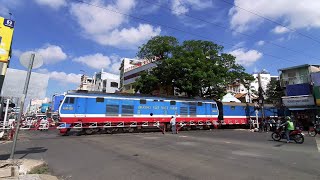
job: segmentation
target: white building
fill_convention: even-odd
[[[103,71],[103,69],[102,68],[101,72],[96,73],[93,79],[94,81],[93,80],[94,87],[93,85],[94,91],[99,91],[109,93],[114,93],[119,90],[119,83],[120,79],[119,75],[117,75],[109,73]]]
[[[246,102],[251,102],[253,98],[254,99],[258,97],[259,87],[259,73],[254,73],[252,76],[254,77],[254,81],[250,83],[249,90],[241,83],[240,82],[236,82],[232,84],[229,85],[227,89],[227,92],[232,94],[236,96],[236,97],[245,96],[246,96]],[[260,79],[261,85],[263,92],[266,92],[268,84],[270,83],[271,79],[279,79],[279,77],[270,75],[271,74],[265,71],[261,71],[263,72],[260,72]]]
[[[81,81],[80,85],[78,89],[81,90],[94,91],[98,91],[108,93],[114,93],[119,90],[119,82],[120,80],[118,75],[113,74],[105,72],[104,72],[102,68],[101,72],[95,73],[96,74],[92,77],[87,76],[85,75],[81,76]]]
[[[34,113],[34,114],[42,112],[40,111],[41,109],[41,107],[43,103],[50,103],[50,99],[46,97],[47,98],[41,99],[34,99],[30,100],[30,104],[29,102],[27,109],[27,112],[31,114]]]

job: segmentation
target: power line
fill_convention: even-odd
[[[133,19],[137,19],[137,20],[146,22],[151,24],[160,26],[177,31],[182,32],[186,34],[189,34],[196,37],[200,37],[204,39],[211,39],[209,37],[197,34],[180,29],[170,26],[155,22],[139,17],[124,13],[113,9],[107,8],[103,6],[86,2],[82,0],[72,0],[74,1],[98,8],[109,11],[119,14],[129,17]],[[279,57],[269,54],[263,52],[264,55],[272,57],[276,59],[282,60],[290,62],[299,63],[294,61]],[[235,44],[229,43],[222,41],[218,40],[214,40],[223,44],[227,44],[233,46],[235,46]]]
[[[229,27],[221,25],[221,24],[208,21],[201,18],[196,17],[185,14],[182,15],[202,22],[213,25],[222,29],[232,32],[234,32],[252,39],[256,40],[258,39],[253,36],[242,32],[240,32],[236,30],[230,30]],[[313,56],[302,51],[297,50],[280,45],[271,41],[265,40],[266,43],[283,49],[293,52],[300,55],[301,54],[302,54],[316,60],[320,60],[320,58]],[[157,6],[162,8],[165,9],[175,12],[179,13],[179,11],[175,10],[174,9],[163,6],[158,3],[154,3],[147,0],[142,0],[150,4],[152,4],[157,5]],[[182,4],[184,4],[179,0],[177,0]],[[319,42],[320,44],[320,41]]]
[[[231,5],[240,9],[247,12],[252,14],[256,16],[266,20],[270,22],[283,27],[291,31],[291,32],[295,32],[295,33],[299,34],[299,35],[314,41],[320,44],[320,40],[317,39],[309,35],[302,33],[297,30],[293,28],[288,27],[283,24],[271,19],[261,15],[256,12],[255,12],[251,10],[246,9],[237,5],[226,0],[219,0],[227,4]]]

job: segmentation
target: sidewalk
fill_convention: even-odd
[[[47,164],[43,161],[42,160],[24,159],[21,159],[17,160],[0,160],[0,180],[8,179],[31,180],[58,180],[58,178],[54,176],[47,174],[49,171]]]

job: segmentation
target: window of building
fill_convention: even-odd
[[[113,87],[117,88],[118,87],[118,83],[116,82],[112,82],[111,81],[110,86]]]
[[[119,105],[107,105],[106,108],[106,115],[111,116],[118,116],[119,112]]]
[[[96,98],[96,102],[104,102],[104,98],[98,97]]]
[[[140,104],[146,104],[146,100],[142,99],[140,99]]]
[[[176,101],[170,101],[170,105],[176,105]]]

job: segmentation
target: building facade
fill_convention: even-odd
[[[244,99],[241,101],[246,102],[252,102],[252,100],[258,98],[259,84],[259,79],[260,77],[260,82],[263,92],[266,92],[268,84],[269,84],[272,79],[279,79],[279,77],[277,76],[273,76],[269,73],[265,71],[261,71],[263,72],[251,74],[254,78],[254,81],[250,83],[249,88],[248,90],[245,86],[245,85],[237,81],[231,84],[227,87],[227,93],[230,93],[239,99]]]
[[[314,121],[317,114],[319,114],[320,97],[318,95],[320,84],[320,65],[313,65],[306,64],[298,66],[290,67],[279,70],[280,74],[280,83],[284,90],[286,96],[282,97],[282,101],[283,105],[289,109],[291,113],[295,120],[306,128],[308,128],[310,122]]]
[[[81,80],[80,84],[78,88],[79,90],[94,91],[98,91],[108,93],[114,93],[118,91],[119,91],[119,82],[120,80],[118,75],[113,74],[105,72],[104,73],[103,68],[100,72],[96,73],[95,74],[93,77],[91,77],[84,75],[81,76]]]
[[[119,88],[121,92],[130,93],[134,93],[134,89],[133,84],[136,80],[138,78],[139,78],[141,73],[145,71],[147,71],[155,67],[156,67],[156,59],[151,60],[141,59],[143,60],[136,59],[124,58],[119,69],[120,71],[120,88]]]

